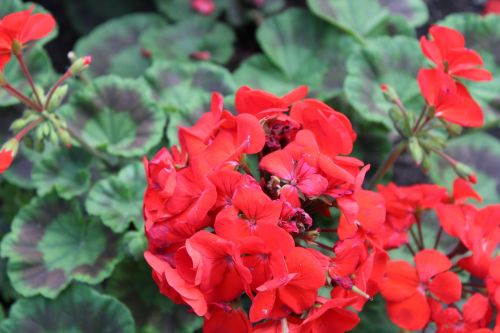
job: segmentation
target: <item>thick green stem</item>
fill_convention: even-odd
[[[45,119],[43,117],[39,117],[39,118],[35,120],[22,129],[15,135],[15,139],[18,141],[21,141],[25,135],[33,129]]]

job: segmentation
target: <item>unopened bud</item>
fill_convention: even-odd
[[[462,127],[456,124],[448,123],[446,124],[446,128],[449,134],[453,136],[457,136],[461,134],[462,132]]]
[[[11,138],[3,145],[1,151],[10,151],[13,157],[17,154],[19,146],[19,141],[15,138]]]
[[[68,86],[67,85],[63,85],[63,86],[58,87],[54,92],[47,107],[47,111],[51,112],[55,110],[58,106],[59,107],[62,101],[66,95],[68,90]]]
[[[470,182],[475,184],[477,182],[477,178],[475,173],[474,170],[465,164],[459,162],[454,165],[454,169],[458,176]]]
[[[392,86],[385,84],[381,84],[381,89],[383,93],[384,97],[388,102],[395,103],[395,102],[400,100],[400,99],[396,91]]]
[[[307,231],[304,235],[304,240],[307,242],[313,242],[318,238],[320,234],[318,230],[309,230],[311,231]]]
[[[190,57],[195,60],[203,61],[207,61],[211,59],[211,53],[208,51],[198,51],[190,54]]]
[[[424,158],[425,154],[424,150],[416,137],[411,137],[409,140],[409,149],[413,158],[417,165],[417,166],[421,165]]]
[[[91,56],[86,56],[78,58],[76,61],[75,60],[69,69],[68,72],[72,75],[76,75],[80,73],[86,69],[91,63],[92,60]]]

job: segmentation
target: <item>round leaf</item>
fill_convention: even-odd
[[[256,88],[260,88],[278,95],[284,95],[298,86],[298,85],[303,84],[312,87],[318,83],[314,83],[314,76],[306,76],[302,78],[302,83],[299,83],[299,78],[295,81],[287,76],[282,70],[272,63],[269,58],[262,54],[257,54],[246,59],[239,67],[235,73],[235,79],[239,86],[247,85]],[[309,82],[306,82],[310,79],[313,79]]]
[[[24,296],[31,296],[39,294],[53,299],[73,280],[94,284],[100,282],[111,274],[114,267],[119,260],[119,238],[97,220],[83,215],[77,202],[67,203],[54,196],[33,199],[30,204],[22,208],[14,219],[11,232],[4,237],[1,246],[2,256],[8,258],[8,276],[15,290]]]
[[[196,16],[189,19],[161,29],[149,29],[141,38],[141,42],[144,48],[152,54],[153,59],[176,60],[189,59],[192,54],[196,52],[209,52],[211,61],[223,64],[229,61],[233,53],[233,48],[232,44],[235,38],[234,32],[226,25],[201,16]]]
[[[285,4],[285,0],[266,0],[260,5],[256,5],[251,1],[242,2],[241,0],[214,0],[215,10],[208,17],[214,20],[220,16],[221,12],[225,11],[225,19],[229,21],[232,25],[240,25],[251,20],[255,20],[255,16],[268,15],[278,11],[283,8]],[[167,15],[170,19],[175,21],[189,19],[196,15],[202,15],[194,10],[190,1],[182,0],[154,0],[155,3],[159,11]]]
[[[38,297],[27,299],[21,299],[15,303],[11,309],[9,318],[0,324],[0,332],[5,333],[53,333],[57,332],[80,333],[135,333],[135,325],[132,315],[128,308],[114,297],[101,294],[89,287],[80,285],[76,285],[66,291],[54,300],[49,300],[42,297]]]
[[[384,32],[378,27],[393,16],[403,16],[406,24],[414,27],[419,26],[426,22],[428,18],[428,11],[425,3],[421,0],[308,0],[307,2],[310,9],[314,14],[352,35],[359,41],[364,43],[364,37],[375,35],[375,30],[379,33]]]
[[[463,81],[470,90],[471,94],[482,106],[486,122],[494,122],[500,120],[500,16],[496,15],[489,15],[484,17],[476,14],[455,14],[449,16],[439,24],[459,30],[463,33],[468,47],[480,53],[485,63],[485,68],[491,71],[493,75],[493,80],[488,82],[477,82]]]
[[[225,96],[229,95],[235,92],[236,86],[231,74],[227,69],[214,64],[202,62],[200,63],[177,63],[161,61],[156,63],[146,72],[145,77],[152,88],[156,96],[161,107],[170,111],[177,111],[186,115],[192,115],[193,121],[196,121],[202,113],[206,112],[209,108],[212,92],[217,92]]]
[[[76,132],[81,135],[86,142],[96,149],[100,149],[112,155],[130,157],[143,155],[160,141],[165,123],[165,114],[159,109],[149,93],[149,88],[144,82],[110,76],[97,79],[89,86],[73,95],[69,103],[61,112],[68,121],[69,126]]]
[[[57,149],[50,153],[44,155],[41,160],[36,162],[32,172],[32,176],[34,184],[37,190],[38,195],[42,196],[54,190],[61,197],[68,200],[85,192],[89,188],[91,175],[89,169],[92,159],[85,151],[74,147],[70,149]]]
[[[271,74],[266,77],[284,77],[288,78],[285,84],[293,82],[295,86],[306,84],[311,88],[311,95],[324,99],[336,96],[340,93],[345,72],[345,65],[347,57],[358,46],[352,38],[324,22],[316,18],[305,10],[297,9],[290,9],[283,13],[268,19],[258,28],[257,37],[260,45],[270,60],[284,74],[280,75]],[[251,57],[252,64],[243,66],[238,75],[240,84],[245,84],[244,77],[258,76],[260,72],[250,72],[248,68],[260,70],[269,66],[262,60],[257,61]]]
[[[418,42],[413,39],[401,36],[392,38],[386,37],[380,37],[371,41],[367,47],[353,54],[348,60],[347,69],[348,74],[344,84],[344,88],[347,98],[361,116],[368,120],[384,123],[389,128],[393,128],[388,113],[392,104],[386,101],[381,90],[381,84],[387,84],[393,87],[398,93],[403,104],[409,110],[420,110],[423,103],[416,77],[419,69],[423,64],[424,60],[419,50]]]
[[[458,161],[470,166],[476,172],[477,178],[477,184],[473,187],[483,198],[485,204],[491,204],[500,202],[500,170],[498,167],[500,164],[500,141],[494,137],[484,133],[476,133],[465,135],[449,141],[448,146],[444,151]],[[453,181],[458,177],[449,164],[433,155],[430,176],[437,183],[451,188]]]
[[[145,70],[149,65],[149,60],[142,51],[138,43],[140,35],[146,30],[153,27],[162,28],[166,25],[164,20],[159,16],[155,14],[147,14],[139,13],[129,15],[108,21],[94,29],[91,33],[85,36],[78,41],[75,47],[75,52],[80,56],[89,54],[93,56],[93,61],[91,66],[87,70],[90,75],[96,77],[108,74],[114,74],[120,76],[133,78],[142,75]]]
[[[55,76],[50,58],[45,50],[40,47],[33,47],[24,52],[24,59],[33,79],[36,83],[38,85],[45,87],[52,83]],[[3,73],[5,77],[11,85],[22,92],[26,95],[30,96],[32,95],[32,91],[23,73],[17,60],[13,56],[5,67]],[[19,100],[7,93],[4,89],[0,89],[0,106],[7,106],[19,104]]]
[[[88,212],[93,215],[101,217],[103,223],[115,232],[120,233],[126,230],[129,226],[130,222],[134,223],[137,229],[141,229],[143,219],[142,212],[143,196],[146,186],[143,167],[140,163],[135,163],[124,168],[115,176],[108,177],[97,182],[92,188],[88,195],[85,205]]]
[[[377,0],[379,4],[386,8],[390,11],[392,15],[397,14],[403,17],[410,25],[414,27],[418,27],[424,24],[428,21],[429,17],[429,12],[426,3],[422,0]]]

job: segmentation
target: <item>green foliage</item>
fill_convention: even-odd
[[[93,147],[114,156],[136,157],[144,154],[161,140],[165,121],[165,115],[158,107],[151,97],[150,90],[144,82],[130,79],[123,79],[112,75],[95,79],[90,86],[75,93],[70,100],[69,104],[61,112],[77,133]]]
[[[166,22],[159,16],[155,14],[144,14],[140,13],[129,15],[108,21],[100,25],[89,34],[81,38],[77,43],[75,47],[75,51],[79,56],[92,55],[93,59],[92,66],[89,67],[88,72],[91,76],[96,77],[104,75],[113,74],[124,77],[129,77],[134,78],[143,74],[143,73],[150,64],[149,60],[141,48],[138,42],[141,35],[144,31],[150,28],[157,28],[161,29],[166,26]]]
[[[218,63],[224,64],[228,62],[234,51],[232,44],[235,38],[234,32],[228,26],[205,17],[197,16],[188,20],[179,22],[173,25],[162,28],[151,28],[142,35],[140,40],[144,48],[151,53],[153,59],[180,60],[188,60],[195,52],[209,52],[211,61]]]
[[[268,19],[257,31],[257,39],[267,58],[257,55],[244,62],[235,74],[236,79],[239,85],[247,85],[268,90],[275,93],[282,94],[299,85],[308,85],[312,96],[327,99],[336,96],[341,93],[345,68],[346,59],[358,46],[354,39],[339,30],[316,18],[305,10],[297,9],[289,9],[283,13]]]
[[[403,26],[410,25],[414,27],[419,26],[426,22],[428,18],[428,12],[425,3],[421,0],[308,0],[307,2],[309,7],[314,14],[327,21],[361,41],[366,37],[378,35],[385,30],[380,28],[390,22],[394,24],[395,20],[392,18],[396,15],[400,15],[405,19],[397,21],[400,26],[401,31],[409,31]]]
[[[19,300],[11,307],[9,318],[0,324],[0,333],[49,333],[60,332],[83,333],[89,332],[112,333],[135,333],[134,321],[129,310],[123,304],[113,297],[99,293],[89,287],[78,285],[67,290],[54,300],[50,300],[40,297]]]
[[[104,224],[109,227],[115,232],[120,233],[126,230],[132,221],[137,229],[141,229],[143,217],[141,212],[143,195],[146,187],[146,182],[142,165],[138,163],[134,163],[124,168],[115,176],[110,176],[95,183],[88,195],[85,205],[87,211],[92,215],[99,216]]]
[[[37,190],[38,195],[43,196],[55,190],[59,196],[67,200],[83,193],[89,188],[91,175],[89,169],[92,162],[91,155],[80,149],[75,148],[71,149],[60,149],[45,153],[41,159],[35,163],[32,173],[33,183]]]
[[[471,167],[476,171],[477,177],[477,184],[473,188],[484,198],[484,204],[492,204],[500,202],[500,170],[498,167],[500,164],[500,141],[494,137],[481,132],[465,135],[449,141],[448,145],[445,152],[458,161],[463,163]],[[430,173],[432,180],[438,184],[451,188],[454,180],[457,176],[449,164],[434,156]]]
[[[146,73],[145,77],[152,89],[160,107],[169,113],[169,118],[167,130],[167,136],[169,144],[173,144],[177,143],[177,126],[190,126],[205,112],[209,110],[212,92],[218,92],[225,96],[233,94],[236,90],[236,84],[228,70],[215,64],[207,63],[176,63],[172,62],[158,61],[151,66]]]
[[[423,101],[416,78],[419,69],[424,64],[424,58],[419,51],[419,45],[417,41],[403,36],[393,37],[382,37],[371,40],[368,46],[353,54],[349,59],[347,66],[347,76],[345,80],[344,89],[347,98],[358,113],[367,120],[381,123],[391,129],[392,123],[388,115],[389,110],[393,105],[384,98],[381,88],[381,84],[387,84],[395,88],[404,106],[418,114],[423,105]]]
[[[29,205],[22,208],[14,219],[11,232],[5,236],[1,244],[1,255],[9,259],[7,270],[10,281],[17,292],[24,296],[31,296],[40,294],[46,297],[54,298],[73,280],[94,284],[100,282],[111,274],[114,267],[119,260],[119,238],[101,224],[99,220],[84,215],[78,203],[74,201],[69,204],[52,195],[39,198],[34,198]]]

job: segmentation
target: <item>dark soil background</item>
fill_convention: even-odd
[[[67,12],[67,4],[71,1],[82,1],[78,12],[94,26],[105,21],[110,18],[95,10],[85,8],[90,1],[80,0],[37,0],[37,2],[49,10],[56,17],[60,30],[58,37],[46,46],[57,71],[64,72],[68,65],[67,53],[71,50],[81,34],[75,29]],[[440,20],[452,13],[459,12],[472,12],[481,13],[487,0],[425,0],[429,8],[430,19],[428,24],[418,29],[418,35],[425,34],[431,24]],[[259,47],[254,37],[256,26],[250,24],[235,30],[237,36],[234,55],[228,66],[230,70],[237,68],[241,61],[253,54],[260,51]],[[409,155],[405,154],[397,161],[394,172],[393,180],[400,185],[408,185],[420,182],[428,182],[428,179],[419,168],[417,168]],[[153,0],[141,0],[134,11],[155,11],[155,6]],[[288,6],[306,7],[306,0],[287,0]],[[105,2],[115,2],[118,0],[101,0]],[[492,133],[496,135],[500,133]]]

